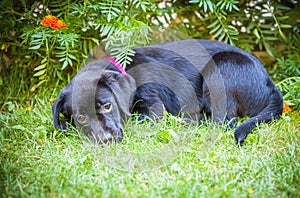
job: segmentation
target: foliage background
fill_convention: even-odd
[[[83,61],[95,46],[105,42],[105,47],[125,66],[131,61],[131,57],[135,53],[130,49],[140,43],[147,44],[147,40],[151,39],[148,33],[151,27],[155,26],[164,29],[170,28],[178,30],[193,38],[215,39],[235,45],[247,51],[254,53],[264,61],[274,79],[278,82],[287,78],[294,77],[282,83],[279,87],[285,96],[286,101],[291,105],[299,106],[299,79],[300,73],[299,64],[299,46],[300,42],[299,31],[300,27],[299,16],[299,3],[295,1],[247,1],[226,0],[216,1],[210,0],[168,1],[112,0],[97,1],[93,0],[54,1],[14,0],[3,0],[0,4],[0,11],[1,25],[0,44],[1,48],[0,55],[1,67],[0,86],[4,89],[0,92],[3,96],[7,95],[5,83],[11,80],[21,85],[19,92],[42,86],[46,87],[50,84],[65,84],[76,71],[83,65]],[[57,30],[42,26],[41,21],[43,17],[50,14],[57,17],[66,23],[69,28]]]

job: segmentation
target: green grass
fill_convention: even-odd
[[[261,125],[249,135],[242,147],[237,146],[233,134],[233,130],[225,131],[223,126],[212,124],[201,125],[187,124],[174,117],[166,115],[163,119],[156,122],[151,121],[139,123],[133,118],[129,120],[124,129],[124,140],[120,143],[105,145],[95,145],[87,141],[84,136],[75,130],[64,131],[56,130],[52,124],[51,105],[51,98],[57,95],[58,89],[49,89],[35,95],[36,93],[19,94],[15,96],[8,93],[2,105],[0,117],[0,197],[300,197],[300,124],[299,111],[288,113],[275,123]]]

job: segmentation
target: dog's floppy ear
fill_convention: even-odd
[[[117,102],[122,114],[125,115],[129,116],[130,114],[130,110],[133,100],[133,92],[134,94],[136,88],[135,81],[131,75],[125,74],[125,75],[118,72],[110,71],[106,71],[102,74],[101,81],[103,82],[109,87],[113,94],[116,101]]]
[[[70,116],[68,110],[64,109],[65,107],[66,109],[66,103],[70,102],[69,99],[71,96],[66,94],[70,94],[71,93],[66,93],[65,89],[62,90],[59,96],[53,104],[52,106],[52,110],[54,121],[54,126],[58,129],[67,129],[67,122],[70,122],[71,120],[71,113]],[[60,113],[63,113],[66,119],[67,120],[60,120]],[[68,115],[66,115],[67,113]]]

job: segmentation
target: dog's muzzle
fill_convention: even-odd
[[[105,130],[101,130],[101,129],[88,126],[84,126],[82,127],[81,128],[82,132],[93,142],[103,144],[105,144],[113,142],[119,142],[123,140],[123,133],[122,129],[118,129],[112,130],[114,129],[106,128]]]

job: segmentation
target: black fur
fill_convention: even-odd
[[[267,122],[280,117],[283,106],[282,96],[268,75],[264,67],[257,58],[235,47],[220,42],[207,40],[187,40],[183,41],[172,42],[134,49],[136,53],[131,64],[126,67],[127,75],[121,74],[114,65],[106,60],[100,60],[89,64],[80,71],[67,87],[61,90],[60,96],[53,105],[54,124],[56,128],[66,129],[66,122],[72,122],[71,117],[75,118],[74,124],[78,125],[76,121],[79,114],[89,114],[80,110],[81,106],[89,106],[96,116],[88,115],[89,121],[84,127],[89,126],[89,131],[85,133],[95,141],[109,142],[115,139],[122,140],[122,120],[132,112],[136,112],[147,116],[160,115],[165,110],[175,115],[182,113],[189,118],[200,120],[204,118],[204,113],[216,122],[224,122],[236,119],[238,117],[250,117],[235,129],[235,139],[241,144],[247,136],[256,125],[262,122]],[[104,113],[97,113],[97,109],[106,102],[112,103],[112,111]],[[66,121],[60,121],[59,113],[65,115]],[[85,77],[80,79],[80,76],[90,71],[94,71]],[[94,87],[94,92],[87,91],[85,87]],[[78,87],[76,79],[83,84]],[[74,94],[74,90],[78,91],[83,94]],[[87,102],[92,98],[92,102]]]

